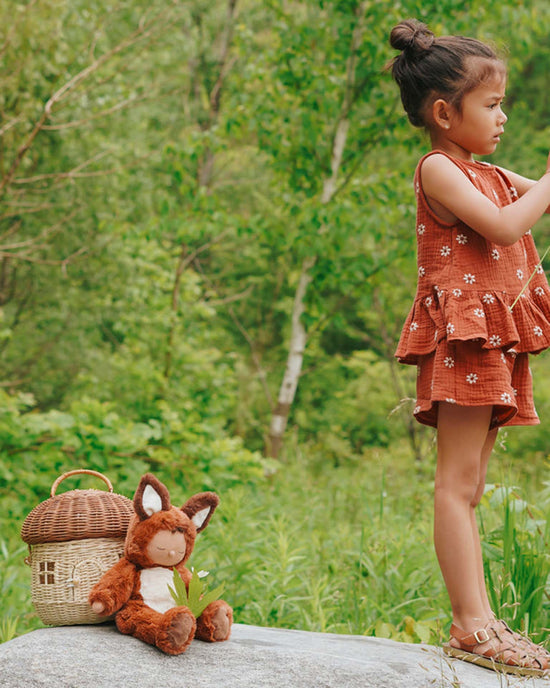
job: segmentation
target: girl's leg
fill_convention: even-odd
[[[466,632],[474,631],[486,624],[491,617],[484,583],[481,587],[481,555],[474,510],[483,482],[488,458],[486,454],[492,407],[465,407],[440,401],[438,415],[438,454],[435,484],[434,517],[434,539],[436,552],[451,603],[454,623]]]
[[[488,617],[492,617],[493,613],[488,596],[485,581],[484,570],[479,532],[475,510],[483,495],[485,487],[485,481],[488,464],[496,439],[499,430],[495,428],[487,434],[486,440],[481,452],[480,474],[478,485],[473,502],[473,508],[471,512],[471,525],[476,555],[478,578],[478,584],[484,609]]]

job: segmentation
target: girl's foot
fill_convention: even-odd
[[[528,653],[531,653],[541,660],[543,664],[546,662],[546,669],[550,664],[550,653],[541,645],[537,644],[528,637],[516,631],[514,631],[508,626],[506,622],[495,617],[494,622],[499,625],[502,630],[502,633],[505,638],[508,634],[512,634],[517,640],[520,645],[527,650]]]
[[[548,658],[534,649],[534,645],[511,631],[503,622],[491,620],[483,627],[471,633],[465,632],[454,624],[451,627],[449,643],[444,645],[444,651],[449,655],[497,671],[525,676],[544,676],[549,665]]]

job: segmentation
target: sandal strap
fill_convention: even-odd
[[[450,630],[450,635],[460,643],[462,649],[466,649],[473,648],[489,641],[493,638],[498,637],[497,633],[489,623],[484,627],[483,627],[472,632],[465,632],[453,623]]]

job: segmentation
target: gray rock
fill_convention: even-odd
[[[491,671],[462,662],[448,660],[439,648],[408,644],[370,637],[329,634],[235,625],[230,640],[224,643],[210,644],[194,641],[185,654],[171,657],[131,637],[121,635],[112,625],[46,628],[37,630],[0,645],[0,686],[8,688],[392,688],[400,686],[411,688],[550,688],[548,679],[520,679],[496,674]]]

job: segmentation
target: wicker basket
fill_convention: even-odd
[[[94,471],[79,469],[62,474],[52,485],[50,498],[36,506],[26,518],[21,531],[21,537],[29,546],[29,556],[26,560],[32,570],[31,591],[33,604],[42,622],[48,625],[63,625],[101,623],[107,619],[93,613],[87,599],[91,589],[105,571],[117,562],[123,553],[125,536],[131,516],[134,512],[131,500],[113,492],[112,484],[103,474]],[[89,474],[101,478],[110,490],[73,490],[56,496],[56,489],[63,480],[76,474]]]

